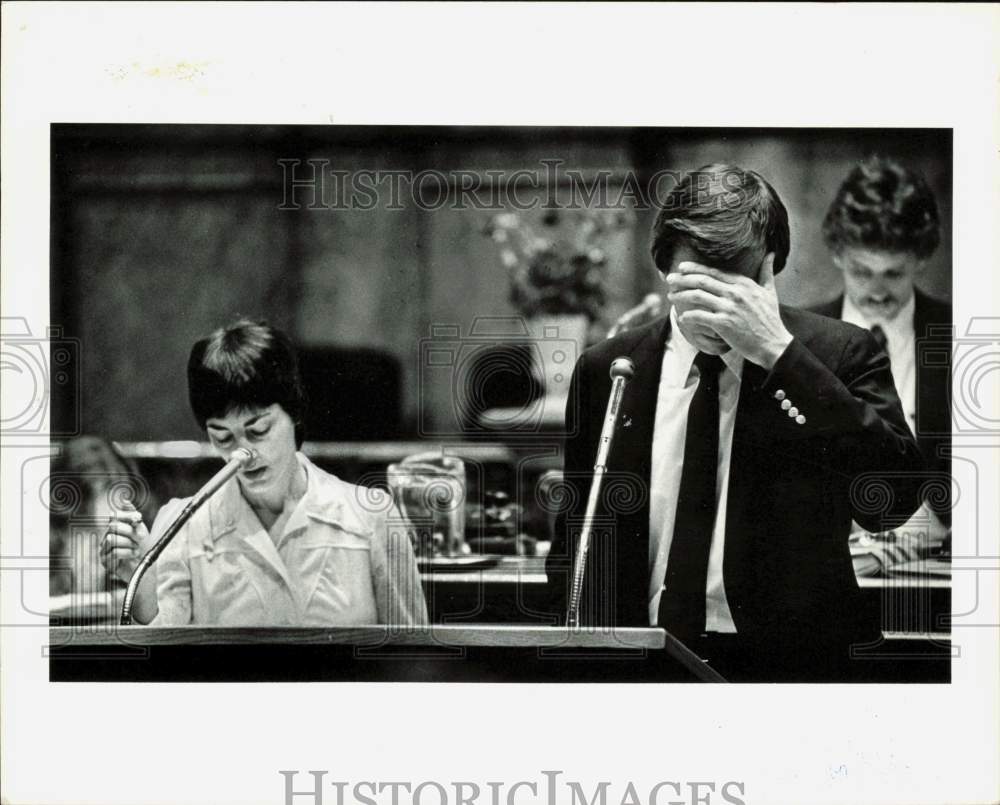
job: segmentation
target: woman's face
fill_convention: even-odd
[[[290,491],[299,466],[296,458],[295,425],[291,418],[279,404],[273,404],[266,407],[232,410],[221,418],[208,418],[206,428],[211,444],[225,456],[238,447],[249,447],[257,455],[237,476],[245,497],[252,502],[279,501]]]

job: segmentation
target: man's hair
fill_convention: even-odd
[[[858,164],[843,182],[824,219],[823,234],[828,248],[835,254],[839,254],[847,247],[860,247],[894,253],[908,253],[920,258],[929,257],[936,249],[941,238],[938,211],[934,195],[920,174],[890,159],[871,157]]]
[[[305,410],[305,396],[299,373],[295,351],[289,338],[281,331],[265,323],[241,319],[196,342],[192,349],[188,365],[189,404],[200,427],[205,430],[208,418],[223,417],[230,412],[279,404],[295,423],[296,446],[301,446],[303,437],[302,426]]]
[[[677,247],[686,245],[707,264],[721,270],[742,273],[759,265],[768,251],[775,254],[773,269],[776,274],[785,266],[790,247],[790,236],[787,210],[775,190],[756,172],[725,164],[711,164],[686,174],[666,198],[652,228],[651,251],[654,262],[662,273],[669,272]]]

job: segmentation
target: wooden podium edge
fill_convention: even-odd
[[[632,650],[639,649],[664,649],[667,634],[660,628],[618,628],[611,630],[575,630],[546,626],[481,625],[477,626],[442,625],[398,627],[388,626],[332,627],[237,627],[215,626],[160,627],[152,626],[121,626],[114,624],[96,624],[83,626],[52,626],[48,632],[52,646],[111,646],[292,644],[315,645],[374,645],[587,648]]]

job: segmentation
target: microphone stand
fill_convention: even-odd
[[[611,365],[610,372],[613,382],[601,434],[582,530],[575,557],[573,579],[567,612],[567,627],[576,630],[580,628],[579,609],[587,558],[594,520],[606,470],[606,463],[614,437],[621,401],[627,381],[634,375],[634,364],[628,358],[618,357]],[[665,630],[665,651],[702,682],[726,682],[725,678],[712,668],[681,641]]]
[[[207,482],[190,500],[164,533],[141,559],[129,581],[124,598],[120,625],[131,625],[134,600],[141,578],[156,560],[168,544],[196,511],[245,465],[252,461],[257,453],[247,448],[238,448],[230,454],[230,458],[226,465]]]
[[[600,438],[593,477],[586,506],[582,530],[575,557],[573,578],[567,613],[567,627],[574,629],[579,629],[579,608],[588,551],[591,538],[594,520],[606,470],[606,464],[614,436],[622,397],[627,381],[634,375],[634,364],[627,357],[619,357],[613,361],[610,370],[610,375],[613,381]]]

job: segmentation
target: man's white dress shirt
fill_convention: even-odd
[[[650,624],[656,626],[674,528],[681,477],[689,406],[700,379],[699,370],[692,364],[699,350],[685,339],[678,326],[675,312],[672,308],[670,334],[664,353],[657,399],[652,451],[649,560],[650,564],[649,611]],[[743,358],[731,350],[722,356],[725,366],[719,377],[719,406],[720,420],[716,518],[712,533],[706,585],[706,632],[736,633],[726,596],[722,574],[725,536],[726,509],[733,430],[740,390]]]
[[[915,304],[915,296],[911,294],[910,300],[902,307],[894,319],[887,321],[866,317],[851,301],[845,293],[841,317],[844,321],[869,330],[876,325],[880,326],[886,337],[886,348],[890,359],[892,376],[911,433],[915,433],[916,399],[914,312]]]

